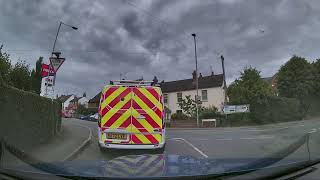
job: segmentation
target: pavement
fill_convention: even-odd
[[[61,161],[70,160],[86,146],[90,143],[92,136],[92,131],[88,127],[72,121],[68,121],[68,119],[63,119],[61,130],[55,138],[44,144],[42,144],[27,150],[21,149],[22,151],[36,159],[40,160],[44,162]],[[4,151],[3,157],[1,165],[8,166],[20,164],[24,164],[23,162],[14,156],[8,151]],[[13,145],[15,144],[10,144]]]
[[[167,128],[165,154],[189,155],[198,158],[208,158],[212,159],[221,158],[262,158],[280,150],[294,142],[307,133],[310,133],[310,152],[313,157],[320,157],[318,150],[320,147],[320,119],[315,118],[308,120],[268,125],[251,127],[207,128],[203,129],[190,128],[182,129]],[[151,154],[156,152],[149,150],[117,150],[101,152],[97,143],[98,139],[97,132],[97,123],[70,118],[62,120],[62,133],[56,138],[46,144],[35,148],[30,154],[40,160],[48,162],[54,161],[75,160],[109,160],[120,156],[129,155]],[[308,158],[307,153],[307,149],[302,149],[298,157]]]

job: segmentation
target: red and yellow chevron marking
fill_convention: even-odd
[[[99,111],[101,116],[101,127],[107,129],[126,129],[130,134],[130,144],[156,144],[161,142],[162,138],[162,128],[163,109],[162,97],[160,88],[156,87],[128,87],[114,86],[110,86],[103,89],[102,96],[102,100]],[[110,143],[126,143],[128,142],[112,141]],[[154,129],[157,129],[161,132],[154,132]]]
[[[163,155],[159,155],[152,155],[128,156],[113,159],[107,163],[106,171],[109,175],[126,177],[135,176],[141,176],[145,177],[152,176],[158,176],[163,174],[164,172],[164,167],[165,159]]]

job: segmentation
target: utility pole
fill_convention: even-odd
[[[195,56],[196,72],[196,99],[195,97],[196,103],[196,113],[197,127],[199,127],[199,104],[198,106],[199,102],[199,98],[198,85],[198,70],[197,55],[196,39],[196,35],[194,32],[192,35],[194,39]]]
[[[220,56],[222,64],[223,76],[223,81],[224,85],[223,83],[224,87],[224,103],[228,102],[227,101],[227,92],[226,79],[225,72],[224,59],[223,55]]]
[[[224,94],[224,106],[226,105],[227,101],[227,91],[225,73],[224,58],[224,56],[222,55],[220,56],[221,60],[222,67],[223,73],[223,78]],[[225,114],[226,123],[228,124],[229,124],[228,127],[229,126],[231,125],[228,122],[227,118],[227,114]]]

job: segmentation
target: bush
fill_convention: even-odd
[[[187,114],[182,113],[175,113],[171,115],[171,119],[174,120],[186,120],[190,118],[186,115]]]
[[[266,123],[283,122],[300,120],[303,116],[301,112],[300,106],[300,102],[297,99],[293,98],[278,97],[274,96],[275,97],[270,97],[268,101],[268,105],[265,107],[259,107],[251,114],[255,117],[252,118],[257,122],[262,123]]]
[[[227,119],[226,121],[225,116],[223,117],[221,125],[224,126],[238,126],[251,125],[255,125],[259,123],[254,122],[250,117],[251,114],[249,113],[236,113],[238,114],[233,114],[227,115]]]
[[[300,104],[298,100],[293,98],[287,98],[274,96],[269,98],[267,104],[262,105],[250,106],[252,112],[248,113],[231,114],[227,116],[227,122],[224,118],[224,125],[238,126],[245,125],[257,125],[273,123],[293,121],[300,120],[303,116],[302,112],[301,114]]]
[[[0,97],[0,113],[1,117],[0,124],[0,138],[4,138],[9,142],[21,148],[28,148],[38,144],[47,142],[51,138],[59,131],[61,124],[61,119],[60,115],[61,109],[61,105],[57,102],[47,98],[42,97],[33,93],[28,92],[24,91],[2,84],[0,87],[1,96]]]
[[[88,115],[92,114],[89,110],[89,109],[84,106],[85,105],[79,104],[76,110],[76,114],[79,115]]]
[[[304,114],[308,116],[320,116],[320,96],[310,96],[305,99],[305,103],[307,107],[306,108]]]
[[[207,108],[205,107],[203,107],[200,109],[199,116],[200,119],[209,119],[221,117],[221,114],[219,113],[217,108],[213,106],[211,106]]]

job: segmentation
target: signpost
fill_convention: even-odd
[[[54,86],[54,76],[48,76],[45,80],[45,84],[47,87],[51,87]]]
[[[42,74],[41,72],[42,78],[45,77],[50,76],[54,76],[55,74],[53,70],[51,70],[53,69],[49,67],[51,66],[47,64],[42,64]],[[49,68],[50,68],[50,72],[49,73]]]
[[[226,120],[228,124],[229,127],[231,124],[231,122],[227,120],[228,118],[226,117],[230,114],[241,113],[246,113],[250,112],[250,105],[248,104],[244,104],[246,105],[224,105],[223,108],[223,113],[225,114]]]
[[[42,65],[42,77],[46,77],[45,82],[45,96],[49,97],[52,96],[51,98],[53,98],[54,90],[56,75],[56,74],[58,70],[64,62],[65,60],[65,58],[61,58],[58,56],[62,53],[58,52],[53,53],[58,57],[50,57],[49,59],[50,63],[49,65],[45,64]],[[47,92],[50,91],[50,93]],[[48,88],[49,87],[51,88]],[[52,95],[49,95],[50,94]]]
[[[56,73],[65,60],[65,58],[51,57],[48,59],[50,60],[50,64],[54,72]]]
[[[224,114],[228,114],[241,113],[245,113],[250,112],[250,105],[248,104],[244,105],[225,105],[223,108],[223,110]]]

